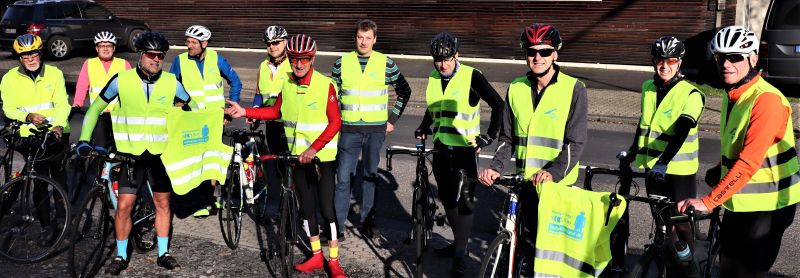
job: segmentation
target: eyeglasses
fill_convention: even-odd
[[[714,58],[717,63],[720,64],[724,64],[725,61],[729,61],[732,63],[737,63],[743,61],[748,57],[751,55],[747,54],[736,53],[734,54],[714,54]]]
[[[161,52],[144,52],[143,55],[149,59],[153,59],[154,61],[157,57],[159,60],[163,60],[165,56],[165,53]]]
[[[447,58],[441,59],[435,59],[434,57],[434,62],[451,62],[455,60],[455,56],[452,56]]]
[[[19,57],[24,60],[32,60],[40,57],[41,55],[41,53],[37,52],[33,52],[35,53],[25,54],[24,54]]]
[[[526,56],[531,57],[535,57],[537,53],[542,57],[550,57],[555,51],[555,49],[553,48],[536,49],[530,48],[526,48],[525,51],[526,52]]]
[[[291,64],[297,64],[298,62],[303,65],[306,65],[310,63],[311,62],[311,58],[290,58],[289,60]]]
[[[654,58],[653,60],[653,64],[657,66],[661,66],[666,63],[669,66],[673,66],[677,64],[681,60],[678,58],[670,58],[662,59]]]
[[[116,46],[112,45],[97,45],[96,47],[99,49],[112,49]]]
[[[268,46],[272,46],[280,44],[283,40],[276,40],[274,41],[270,41],[266,43]]]

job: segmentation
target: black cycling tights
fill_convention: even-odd
[[[470,147],[450,147],[442,144],[437,141],[433,147],[439,151],[433,155],[433,172],[437,185],[440,199],[445,209],[445,210],[458,208],[458,213],[462,215],[467,215],[472,214],[472,206],[466,203],[474,201],[474,183],[468,183],[466,189],[467,196],[462,196],[457,200],[459,193],[459,171],[463,169],[467,174],[469,178],[477,178],[477,154],[474,148]]]
[[[299,196],[303,217],[307,221],[308,237],[319,235],[319,230],[316,218],[317,206],[318,205],[323,218],[331,227],[332,238],[336,238],[335,227],[336,220],[334,210],[335,168],[335,160],[328,162],[323,162],[319,164],[319,176],[316,167],[312,164],[306,164],[298,166],[294,170],[294,175],[295,185]]]

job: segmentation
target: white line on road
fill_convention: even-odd
[[[409,147],[397,145],[393,145],[390,147],[397,149],[411,150],[415,150],[418,148],[414,147]],[[489,159],[494,159],[494,156],[492,155],[486,155],[480,154],[479,156],[480,158]],[[585,165],[579,165],[580,169],[585,169]],[[510,161],[515,161],[515,158],[511,157]]]

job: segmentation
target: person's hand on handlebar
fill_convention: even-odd
[[[535,174],[534,175],[532,180],[534,184],[534,185],[538,185],[542,184],[546,182],[552,182],[553,180],[553,176],[548,171],[544,170],[540,170]]]
[[[479,174],[478,179],[483,185],[491,187],[496,179],[501,176],[501,174],[493,169],[489,168],[485,169]]]
[[[60,140],[63,134],[63,127],[59,126],[57,126],[51,129],[53,132],[57,137]]]
[[[41,114],[35,113],[29,113],[26,118],[26,121],[33,123],[37,127],[42,125],[46,120],[46,117]]]
[[[233,119],[237,118],[244,117],[246,113],[244,108],[239,105],[238,103],[228,100],[226,100],[226,104],[230,105],[230,107],[229,108],[225,108],[225,114],[230,115]]]
[[[300,155],[298,159],[301,164],[305,164],[309,163],[316,157],[317,151],[313,148],[310,147],[302,153]]]
[[[81,157],[88,157],[93,149],[93,147],[86,141],[79,141],[76,147],[75,148],[76,154]]]
[[[695,210],[696,211],[700,212],[707,213],[711,211],[705,204],[701,199],[692,198],[688,198],[677,203],[677,207],[679,212],[684,213],[687,209],[689,206],[693,206]]]
[[[416,139],[420,140],[424,140],[427,139],[427,135],[432,134],[432,132],[430,128],[424,127],[420,127],[414,131],[414,135]]]
[[[655,164],[654,167],[647,172],[647,178],[658,183],[663,183],[665,180],[667,168],[667,165],[663,164]]]

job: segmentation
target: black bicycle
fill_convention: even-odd
[[[66,191],[62,185],[49,177],[38,173],[35,169],[35,164],[40,161],[56,159],[66,150],[56,133],[50,130],[51,124],[45,124],[37,128],[27,123],[13,122],[7,126],[4,139],[8,148],[3,173],[4,177],[11,177],[9,173],[14,151],[19,151],[25,155],[25,163],[20,173],[7,181],[0,187],[0,257],[19,263],[30,263],[42,260],[52,254],[64,239],[71,217]],[[26,133],[30,130],[30,136],[22,137],[21,133]]]
[[[519,223],[518,218],[519,210],[523,201],[518,198],[519,192],[525,184],[531,185],[524,181],[524,175],[515,174],[513,175],[503,175],[495,180],[494,185],[507,187],[508,191],[508,197],[503,208],[504,215],[500,222],[497,236],[491,242],[481,262],[480,270],[477,277],[517,277],[520,273],[520,255],[517,251],[517,240],[520,235]]]
[[[415,277],[423,277],[423,254],[427,244],[427,240],[431,238],[434,220],[439,224],[443,224],[443,217],[436,217],[436,211],[438,207],[435,202],[433,193],[428,178],[430,173],[426,162],[432,154],[436,153],[435,149],[425,150],[425,141],[421,140],[420,144],[416,144],[416,149],[409,149],[399,146],[391,146],[387,147],[386,152],[387,170],[392,172],[392,157],[398,154],[409,155],[417,157],[416,172],[416,178],[414,183],[412,205],[412,225],[410,238],[407,241],[407,243],[413,242],[415,249]]]

